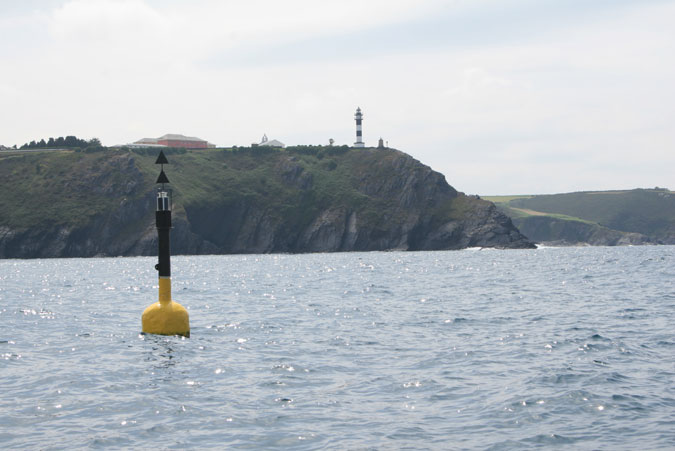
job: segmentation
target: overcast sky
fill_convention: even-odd
[[[454,188],[472,194],[525,194],[660,186],[675,189],[675,0],[228,0],[0,0],[0,145],[19,145],[34,139],[72,135],[84,138],[98,137],[107,146],[170,133],[198,136],[220,146],[249,145],[264,134],[288,144],[351,144],[355,141],[354,110],[360,105],[364,114],[363,131],[366,144],[375,146],[379,137],[442,173]]]

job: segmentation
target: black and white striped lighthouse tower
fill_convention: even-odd
[[[363,116],[360,107],[358,107],[355,114],[356,128],[356,142],[354,143],[354,147],[361,148],[366,146],[362,140],[362,120]]]

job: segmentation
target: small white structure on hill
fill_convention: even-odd
[[[256,144],[253,144],[253,146],[264,146],[273,147],[284,148],[285,144],[275,139],[269,140],[266,134],[264,134],[260,143]]]

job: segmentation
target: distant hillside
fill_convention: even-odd
[[[494,202],[510,217],[521,232],[536,242],[543,242],[557,244],[583,244],[606,245],[637,244],[675,244],[675,193],[664,188],[619,191],[581,192],[550,195],[520,196],[503,196],[485,197]]]
[[[473,246],[512,248],[533,247],[492,203],[456,192],[440,174],[398,150],[354,149],[346,147],[293,147],[282,150],[260,147],[256,148],[193,150],[175,149],[165,151],[170,163],[165,169],[174,192],[174,226],[171,249],[177,254],[361,251],[396,249],[412,250],[457,249]],[[154,226],[154,191],[158,168],[154,162],[159,151],[94,148],[82,151],[0,152],[0,258],[63,257],[106,255],[155,255],[156,233]]]

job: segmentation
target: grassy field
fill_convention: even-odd
[[[402,188],[405,180],[416,174],[423,178],[426,167],[396,151],[375,152],[370,149],[352,149],[347,147],[299,146],[284,149],[262,148],[238,148],[195,150],[164,149],[169,163],[165,168],[173,193],[175,214],[186,214],[188,207],[204,211],[246,204],[281,218],[287,218],[298,227],[304,226],[326,208],[338,208],[342,205],[359,213],[360,221],[387,228],[386,222],[406,218],[407,212],[393,207],[398,200],[390,195]],[[103,149],[95,152],[82,152],[65,150],[37,152],[0,153],[0,224],[19,229],[45,224],[67,224],[75,227],[104,212],[116,210],[124,198],[136,199],[149,194],[154,188],[160,166],[155,165],[158,149]],[[436,213],[443,217],[460,217],[472,207],[462,199],[439,207]]]
[[[498,204],[507,204],[511,201],[517,199],[529,199],[535,196],[529,195],[505,195],[503,196],[481,196],[482,199]]]
[[[0,198],[0,223],[19,228],[37,224],[80,224],[92,216],[107,209],[115,208],[115,196],[108,195],[112,192],[120,192],[122,186],[129,182],[118,166],[121,160],[102,153],[85,153],[65,150],[53,151],[0,154],[0,186],[3,194]]]
[[[262,148],[236,148],[199,150],[165,149],[169,164],[165,169],[174,193],[174,212],[185,216],[189,208],[207,213],[213,210],[230,211],[238,205],[246,205],[275,218],[289,218],[290,227],[302,228],[328,208],[341,208],[358,213],[359,220],[376,229],[386,229],[389,222],[403,222],[413,206],[400,207],[400,192],[413,193],[428,181],[429,169],[401,152],[321,146],[298,146],[284,149]],[[119,210],[121,203],[146,199],[154,189],[159,167],[155,165],[158,149],[101,149],[96,151],[65,150],[30,152],[0,152],[0,225],[15,229],[60,224],[76,227],[99,215]],[[461,195],[445,197],[427,211],[437,223],[464,218],[479,202],[492,201],[513,219],[540,216],[599,225],[621,231],[647,234],[675,234],[675,192],[663,189],[637,189],[631,190],[540,195],[486,196],[481,200]]]
[[[656,188],[654,189],[644,189],[566,193],[562,194],[546,195],[485,196],[484,199],[492,201],[513,218],[523,218],[529,216],[547,216],[558,219],[583,222],[589,224],[595,224],[625,232],[634,232],[650,235],[670,234],[675,228],[675,193],[666,189]]]

